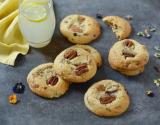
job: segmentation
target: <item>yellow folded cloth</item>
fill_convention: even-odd
[[[27,54],[27,53],[29,49],[29,45],[25,40],[20,31],[18,24],[18,10],[19,0],[0,0],[0,62],[5,64],[14,66],[15,62],[16,59],[19,54],[23,54],[23,55]]]

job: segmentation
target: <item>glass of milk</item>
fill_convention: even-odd
[[[52,0],[20,0],[19,13],[19,26],[22,33],[24,37],[32,47],[39,48],[43,47],[49,44],[53,35],[55,28],[55,14],[53,8],[53,4]]]

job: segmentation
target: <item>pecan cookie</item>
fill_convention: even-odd
[[[77,44],[85,44],[89,43],[94,40],[98,38],[101,32],[99,23],[93,18],[88,16],[82,15],[78,15],[74,14],[76,15],[70,15],[66,17],[61,21],[60,28],[61,33],[71,42]]]
[[[92,55],[92,56],[95,60],[96,64],[97,62],[97,67],[100,67],[102,65],[102,61],[101,54],[94,48],[88,45],[75,45],[70,48],[75,48],[76,47],[81,48],[85,50]]]
[[[143,45],[134,40],[130,39],[124,39],[126,40],[119,41],[115,43],[111,49],[110,49],[108,58],[110,66],[114,69],[126,75],[137,75],[142,72],[144,71],[144,67],[148,62],[149,58],[149,54],[147,50],[146,46]]]
[[[53,67],[53,63],[45,63],[47,64],[42,64],[33,69],[28,75],[27,80],[27,81],[32,92],[40,96],[47,98],[56,98],[62,96],[68,90],[69,86],[69,82],[66,81],[61,78],[55,71]]]
[[[130,76],[134,76],[139,74],[143,72],[144,71],[144,67],[141,67],[137,69],[131,70],[126,70],[118,68],[117,68],[112,65],[111,67],[116,70],[125,75]]]
[[[128,38],[131,33],[132,29],[130,23],[125,19],[121,17],[117,16],[107,16],[103,18],[103,21],[108,25],[112,27],[112,31],[115,33],[116,37],[120,40],[127,38]]]
[[[97,68],[96,63],[92,56],[86,51],[83,49],[75,47],[76,48],[69,48],[63,51],[58,55],[54,61],[54,67],[56,72],[64,79],[71,82],[78,83],[85,82],[89,80],[96,74]]]
[[[116,82],[112,80],[103,80],[94,84],[89,88],[85,94],[84,99],[85,104],[88,109],[95,114],[99,116],[117,116],[123,113],[128,109],[130,102],[129,96],[128,95],[125,89],[121,84]]]

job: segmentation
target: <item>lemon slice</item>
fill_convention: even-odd
[[[35,2],[27,2],[23,3],[21,8],[22,10],[23,15],[29,20],[33,22],[40,22],[44,21],[47,17],[48,16],[47,13],[47,9],[45,7],[46,3],[40,2],[41,3],[37,2],[39,3]]]

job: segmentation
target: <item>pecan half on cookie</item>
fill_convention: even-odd
[[[52,86],[56,85],[58,81],[58,77],[57,76],[53,76],[51,77],[46,81],[47,85],[51,85]]]
[[[64,58],[71,60],[72,59],[76,57],[77,57],[77,51],[72,49],[70,49],[64,53]]]
[[[89,70],[86,63],[82,63],[84,64],[80,64],[76,66],[75,73],[78,75],[82,75],[84,73],[88,72]]]
[[[101,97],[100,98],[100,103],[103,104],[108,104],[113,102],[116,98],[115,96],[110,96],[106,95]]]
[[[67,89],[68,90],[70,82],[63,80],[61,76],[58,75],[55,71],[54,66],[53,68],[53,63],[45,63],[47,64],[42,64],[38,66],[31,70],[27,77],[27,80],[29,87],[33,93],[34,93],[45,98],[50,98],[50,99],[59,97],[66,93]]]
[[[122,54],[125,58],[125,59],[129,57],[135,57],[136,53],[134,51],[135,46],[133,42],[130,40],[126,40],[124,43],[124,49],[122,50]]]
[[[76,83],[82,83],[87,81],[91,79],[95,74],[97,70],[97,66],[95,61],[93,57],[88,52],[81,48],[75,47],[76,48],[71,47],[63,51],[55,58],[54,62],[54,66],[56,73],[63,77],[63,79],[64,79],[71,82]]]

